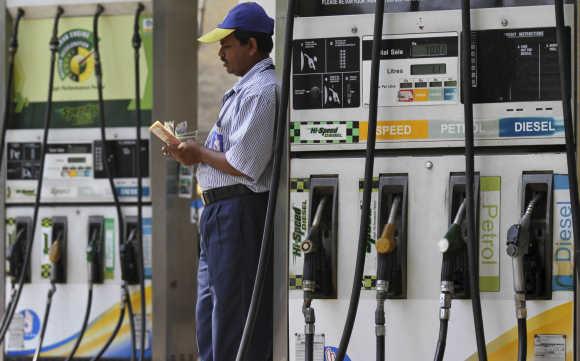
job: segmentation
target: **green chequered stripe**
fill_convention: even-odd
[[[44,227],[51,227],[53,225],[52,222],[52,218],[43,218],[41,221],[41,226]]]
[[[297,122],[291,122],[289,131],[290,143],[296,143],[300,141],[300,125],[303,123]]]
[[[290,191],[299,192],[308,192],[309,190],[309,178],[291,178],[290,181]]]
[[[379,178],[377,177],[373,177],[372,182],[372,190],[374,191],[378,191],[379,185]],[[360,179],[358,183],[359,189],[359,191],[363,191],[364,189],[364,179]]]
[[[360,137],[360,123],[357,121],[328,121],[324,122],[320,121],[314,121],[312,122],[291,122],[290,125],[289,135],[291,144],[350,144],[359,143]],[[305,140],[301,139],[301,134],[300,127],[303,125],[313,126],[320,125],[346,125],[346,133],[344,139],[312,140]]]
[[[290,275],[289,280],[289,290],[297,290],[302,289],[302,284],[303,276],[301,275]]]
[[[41,266],[41,277],[45,279],[47,279],[50,277],[51,271],[51,265],[49,264],[44,264],[42,265]]]
[[[365,290],[373,290],[376,286],[376,279],[377,281],[376,275],[370,276],[366,275],[364,276],[363,277],[362,284],[362,288]]]

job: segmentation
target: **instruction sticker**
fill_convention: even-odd
[[[379,196],[378,192],[379,186],[379,178],[375,177],[372,181],[372,189],[370,209],[369,218],[370,216],[369,225],[367,232],[367,248],[366,250],[367,256],[364,268],[362,287],[365,290],[373,290],[376,285],[377,259],[377,254],[375,246],[376,239],[378,238],[378,204]],[[359,179],[359,210],[358,217],[360,220],[363,199],[364,179]]]
[[[290,180],[290,211],[289,230],[290,234],[289,241],[289,290],[297,290],[302,289],[302,280],[304,259],[302,254],[301,245],[305,238],[308,230],[309,216],[309,178],[294,178]]]
[[[535,361],[566,361],[566,335],[535,335],[534,341],[535,355]]]
[[[105,238],[105,279],[114,279],[115,263],[115,221],[111,218],[107,218],[104,220]]]
[[[313,351],[313,361],[325,361],[325,334],[314,334]],[[305,361],[305,334],[295,334],[296,348],[295,346],[296,354],[295,361]]]
[[[557,175],[554,175],[554,193],[553,238],[554,242],[553,247],[553,279],[552,286],[554,291],[573,291],[573,251],[574,245],[573,228],[571,204],[569,198],[569,184],[567,175]]]
[[[480,290],[484,292],[500,292],[500,225],[501,177],[480,177],[480,201],[479,248]]]

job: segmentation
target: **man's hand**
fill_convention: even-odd
[[[182,142],[177,145],[168,145],[164,147],[163,152],[166,153],[175,160],[186,166],[194,165],[201,162],[202,153],[204,149],[201,145],[193,141]]]

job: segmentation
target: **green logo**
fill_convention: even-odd
[[[58,68],[60,79],[64,80],[67,78],[78,83],[88,80],[92,75],[94,71],[94,55],[93,34],[89,31],[82,29],[73,29],[61,35],[59,39],[58,60]]]

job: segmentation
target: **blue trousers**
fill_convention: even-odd
[[[205,207],[200,221],[201,241],[201,250],[198,273],[198,295],[196,311],[198,349],[202,361],[234,361],[237,353],[250,303],[256,274],[267,205],[268,192],[232,198],[216,202]],[[272,353],[273,325],[272,266],[268,270],[252,344],[250,344],[247,360],[255,361],[272,361]]]

